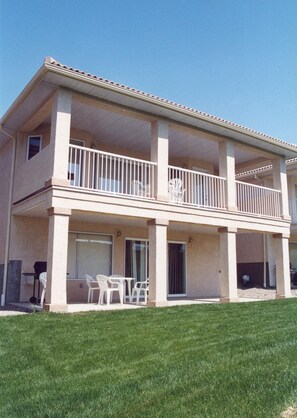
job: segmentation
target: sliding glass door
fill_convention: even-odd
[[[126,239],[125,258],[125,273],[126,277],[133,277],[137,281],[145,281],[149,277],[148,262],[148,258],[149,244],[147,240],[140,240]]]
[[[186,247],[185,243],[170,242],[168,245],[168,292],[169,296],[181,296],[186,294]],[[126,239],[125,252],[125,275],[128,277],[134,277],[136,281],[145,281],[149,276],[149,242],[146,240],[138,240]]]

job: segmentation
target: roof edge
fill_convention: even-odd
[[[0,119],[0,123],[3,127],[5,125],[6,121],[9,117],[14,111],[25,99],[39,82],[41,80],[48,70],[45,65],[47,59],[52,57],[46,57],[43,64],[42,65],[32,78],[17,97],[12,103],[8,109]]]
[[[25,99],[48,71],[66,76],[99,86],[103,88],[145,101],[172,111],[178,112],[193,118],[195,118],[210,124],[215,125],[221,128],[230,130],[236,133],[252,137],[275,146],[279,146],[291,152],[297,153],[297,146],[284,141],[224,119],[217,117],[190,107],[185,106],[133,88],[108,80],[62,64],[50,56],[46,56],[42,65],[36,73],[5,113],[0,120],[0,124],[4,126],[7,120],[14,111]]]
[[[114,91],[143,100],[162,107],[181,113],[183,113],[191,117],[198,118],[204,121],[235,132],[256,138],[268,143],[281,146],[293,152],[297,152],[297,146],[264,133],[259,132],[255,130],[204,112],[162,98],[119,83],[108,80],[65,65],[57,61],[51,57],[46,57],[45,66],[51,71],[69,75],[73,78],[79,79],[95,85],[99,85],[103,88]]]

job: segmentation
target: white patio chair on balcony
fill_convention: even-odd
[[[142,183],[141,181],[137,180],[133,180],[131,183],[131,195],[136,196],[146,196],[146,188]]]
[[[94,291],[100,290],[97,280],[96,280],[90,275],[86,274],[85,276],[88,288],[88,303],[93,302],[93,295]]]
[[[142,281],[136,282],[132,290],[131,301],[132,303],[133,301],[133,300],[136,296],[136,304],[139,304],[140,302],[140,298],[143,294],[145,304],[147,304],[147,299],[149,291],[149,279],[145,280],[147,281]]]
[[[44,303],[46,290],[47,282],[47,274],[46,272],[42,272],[39,276],[39,280],[43,287],[42,290],[40,301],[40,306],[43,307]]]
[[[104,296],[106,293],[106,301],[108,306],[110,303],[111,296],[114,292],[118,292],[121,305],[122,303],[123,305],[123,286],[119,283],[115,283],[117,282],[110,283],[109,280],[108,276],[102,275],[97,275],[96,278],[98,285],[100,289],[100,294],[98,304],[103,304],[104,302]]]
[[[183,187],[183,183],[181,179],[175,178],[170,180],[169,181],[168,186],[169,198],[171,203],[175,203],[179,204],[183,203],[185,190]]]

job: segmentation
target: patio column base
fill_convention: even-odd
[[[147,304],[148,307],[164,307],[168,306],[168,302],[166,301],[148,301]]]
[[[51,312],[60,313],[67,313],[68,311],[68,305],[66,304],[45,304],[44,306],[44,310]]]
[[[220,303],[230,303],[239,302],[239,298],[237,297],[221,297],[220,299]]]
[[[275,299],[286,299],[294,297],[291,295],[293,294],[284,295],[280,294],[276,294]]]

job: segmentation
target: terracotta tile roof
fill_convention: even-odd
[[[159,102],[171,105],[177,108],[191,112],[197,115],[205,117],[211,120],[237,128],[245,131],[250,134],[259,135],[264,138],[271,139],[280,143],[288,145],[288,142],[283,141],[271,136],[253,129],[246,127],[216,116],[198,110],[194,108],[191,108],[163,98],[142,91],[110,80],[99,77],[72,67],[67,66],[59,62],[51,57],[46,57],[45,62],[52,64],[56,66],[88,77],[99,81],[111,86],[115,86],[127,91],[139,94],[139,95],[153,99]]]
[[[265,172],[270,171],[272,168],[272,164],[268,165],[254,169],[239,173],[234,176],[237,178],[245,177],[247,176]],[[297,158],[293,158],[286,161],[286,166],[288,166],[293,165],[297,163]]]

